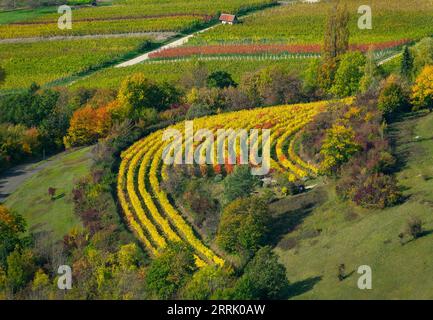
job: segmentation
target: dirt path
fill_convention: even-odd
[[[130,60],[124,62],[115,66],[116,68],[121,67],[126,67],[134,65],[142,62],[149,59],[149,55],[163,50],[171,48],[175,48],[183,45],[188,42],[188,40],[197,34],[202,33],[214,28],[220,24],[216,24],[216,25],[210,27],[196,32],[183,37],[179,39],[169,43],[154,50],[146,53]]]
[[[47,167],[52,163],[52,159],[44,161],[19,165],[8,170],[3,173],[0,177],[0,203],[5,201],[8,196],[12,193],[24,182],[29,178],[43,169]]]
[[[146,36],[153,39],[157,41],[165,41],[177,35],[177,32],[141,32],[137,33],[132,33],[110,34],[84,35],[82,36],[64,36],[42,37],[18,38],[8,39],[4,39],[0,40],[0,44],[25,43],[32,43],[44,41],[72,40],[83,39],[93,39],[120,38],[135,37]]]

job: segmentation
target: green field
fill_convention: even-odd
[[[433,124],[433,113],[427,116],[408,118],[391,126],[391,133],[398,138],[397,154],[406,163],[397,176],[407,199],[402,205],[384,210],[365,210],[337,200],[333,192],[332,182],[317,188],[309,197],[316,200],[323,199],[310,212],[301,210],[295,216],[285,218],[297,221],[297,229],[283,237],[275,249],[287,269],[288,278],[291,282],[291,298],[306,299],[433,299],[433,293],[431,289],[433,273],[433,262],[431,258],[433,234],[433,166],[430,158],[433,153],[433,135],[431,131]],[[414,241],[408,241],[401,245],[397,235],[404,230],[407,220],[412,216],[420,217],[424,223],[425,235]],[[358,290],[357,283],[359,276],[356,271],[360,265],[368,265],[372,268],[373,290]],[[350,276],[341,282],[337,279],[337,267],[344,262],[346,268],[346,273]],[[282,213],[286,202],[275,205],[274,209]]]
[[[7,77],[2,89],[10,89],[23,88],[29,86],[33,81],[41,85],[52,81],[70,76],[79,72],[83,72],[93,67],[96,68],[105,63],[122,58],[127,54],[137,53],[141,44],[145,42],[149,38],[141,37],[128,37],[126,38],[96,39],[86,39],[64,40],[44,42],[9,44],[0,44],[0,58],[2,67],[6,69]]]
[[[72,86],[73,88],[84,87],[91,87],[110,88],[117,89],[124,78],[133,73],[144,73],[148,78],[160,81],[177,81],[191,69],[193,65],[193,60],[186,60],[184,61],[167,61],[159,63],[152,62],[148,62],[129,67],[104,69],[75,82]],[[252,72],[264,67],[271,66],[279,66],[288,71],[292,71],[296,73],[302,73],[310,61],[310,59],[284,59],[280,60],[264,59],[240,59],[232,59],[228,58],[225,60],[218,60],[202,61],[210,72],[221,70],[229,72],[238,83],[245,73]]]
[[[326,16],[330,6],[329,2],[324,1],[314,4],[298,3],[265,10],[243,19],[241,24],[230,26],[221,26],[192,39],[188,45],[197,45],[235,43],[278,43],[311,44],[321,43],[323,38]],[[346,0],[350,17],[350,42],[356,44],[362,44],[377,43],[405,39],[418,39],[433,34],[432,16],[433,12],[433,6],[430,0],[374,0],[367,3],[360,0]],[[360,16],[357,12],[360,5],[371,4],[372,14],[372,30],[359,30],[357,21]]]
[[[71,194],[75,181],[89,172],[91,161],[89,154],[90,148],[88,147],[60,154],[50,159],[46,160],[50,162],[47,167],[43,169],[23,183],[7,200],[4,204],[8,207],[24,216],[28,224],[28,230],[33,233],[44,232],[49,232],[50,239],[53,241],[62,240],[64,235],[69,232],[72,227],[80,227],[81,223],[78,217],[74,215]],[[57,188],[56,194],[58,199],[51,200],[48,194],[48,188]]]

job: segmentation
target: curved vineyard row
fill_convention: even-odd
[[[224,260],[220,257],[199,238],[193,228],[182,216],[180,212],[172,203],[168,195],[161,186],[161,181],[167,179],[167,166],[163,161],[163,151],[170,141],[162,141],[163,131],[159,130],[142,139],[122,153],[122,160],[119,171],[117,188],[120,204],[130,228],[142,242],[152,255],[157,255],[160,249],[164,248],[169,240],[184,241],[195,250],[197,265],[214,264],[224,265]],[[293,138],[298,131],[327,106],[325,101],[315,103],[261,108],[250,110],[246,110],[195,119],[193,123],[194,131],[206,128],[215,135],[219,129],[242,129],[249,133],[251,129],[270,129],[271,170],[288,171],[290,179],[303,178],[316,171],[315,167],[303,161],[293,150]],[[262,140],[262,134],[252,137],[251,149],[261,152]],[[169,128],[179,130],[182,134],[185,129],[185,123],[179,123]],[[203,151],[207,147],[197,149],[198,142],[193,142],[200,159],[204,160]],[[239,151],[238,143],[230,147],[225,143],[224,149],[227,155],[228,148]],[[226,172],[230,172],[233,165],[225,159]],[[185,147],[190,140],[182,141],[182,153]],[[214,153],[212,157],[216,159],[215,146],[213,146]],[[207,170],[209,165],[200,165]],[[224,138],[218,137],[215,142]],[[228,135],[234,136],[233,132]]]

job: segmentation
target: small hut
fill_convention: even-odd
[[[228,24],[232,25],[237,23],[239,22],[237,17],[236,15],[226,14],[224,14],[224,13],[220,15],[219,22],[220,20],[222,24]]]

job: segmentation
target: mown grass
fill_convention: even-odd
[[[402,168],[398,175],[399,180],[407,200],[401,205],[384,210],[372,210],[362,209],[337,199],[332,182],[312,192],[321,192],[325,194],[325,201],[310,209],[302,219],[298,220],[296,229],[281,240],[275,250],[279,254],[281,262],[286,266],[288,277],[292,284],[289,293],[289,298],[304,299],[433,299],[431,287],[433,274],[433,265],[431,245],[433,238],[433,166],[430,158],[433,153],[433,135],[430,128],[433,124],[433,113],[427,116],[408,118],[391,126],[391,130],[397,141],[397,152]],[[408,219],[413,216],[419,217],[424,223],[425,235],[412,242],[408,236],[401,245],[398,235],[405,229]],[[356,286],[359,276],[356,271],[360,265],[368,265],[372,268],[373,290],[361,290]],[[337,277],[339,264],[345,264],[348,277],[341,282]],[[289,218],[292,213],[288,212]]]
[[[13,194],[9,196],[5,204],[8,207],[24,216],[27,222],[29,231],[35,233],[48,232],[49,238],[54,242],[62,239],[65,234],[75,227],[81,228],[81,223],[78,217],[73,213],[72,191],[75,181],[89,172],[91,161],[89,154],[90,147],[79,149],[75,151],[66,152],[47,160],[51,163],[46,167],[30,178],[19,187]],[[56,197],[53,201],[48,194],[48,188],[56,188]]]

